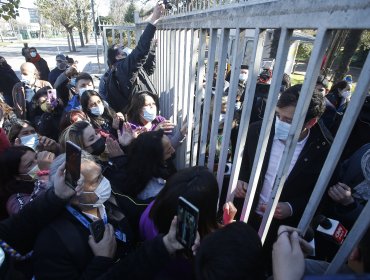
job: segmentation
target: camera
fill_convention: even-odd
[[[163,0],[163,4],[165,5],[165,9],[167,10],[171,10],[173,6],[168,0]]]

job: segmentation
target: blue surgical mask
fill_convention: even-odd
[[[286,141],[288,137],[291,124],[284,122],[279,119],[280,118],[276,116],[275,127],[275,134],[274,138],[277,139],[284,141]]]
[[[34,150],[35,150],[39,143],[38,135],[35,133],[33,134],[20,137],[21,142],[23,145],[33,149]]]
[[[156,109],[155,107],[149,108],[144,107],[143,112],[143,117],[146,121],[151,122],[156,118]]]
[[[76,78],[72,78],[70,81],[70,83],[72,86],[76,86]]]
[[[99,104],[98,106],[92,107],[90,109],[91,113],[96,116],[101,116],[104,112],[104,108],[103,104]]]

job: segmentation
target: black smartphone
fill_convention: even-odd
[[[198,208],[182,197],[179,197],[178,207],[177,212],[177,221],[176,234],[176,238],[186,249],[190,250],[194,243],[196,238],[197,230],[198,226],[199,212]]]
[[[94,222],[93,222],[89,225],[89,229],[91,234],[93,237],[95,241],[95,242],[99,242],[103,238],[105,230],[105,225],[103,220],[101,219]]]
[[[65,183],[70,187],[74,189],[77,187],[77,183],[80,177],[81,157],[81,148],[77,145],[67,140],[66,145],[66,166],[65,179]]]

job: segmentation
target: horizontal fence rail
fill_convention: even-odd
[[[216,174],[221,198],[223,194],[226,201],[232,201],[234,198],[253,109],[253,103],[256,93],[256,82],[261,70],[262,63],[266,57],[265,50],[274,31],[280,31],[273,73],[260,132],[243,207],[241,213],[241,220],[248,222],[252,213],[263,166],[266,161],[267,148],[275,117],[275,110],[280,94],[281,82],[292,58],[291,45],[299,39],[314,43],[308,64],[303,84],[276,177],[259,230],[262,243],[266,239],[278,203],[286,181],[289,176],[289,169],[320,70],[320,67],[334,32],[340,29],[370,29],[370,1],[330,0],[307,1],[303,0],[267,1],[247,1],[195,0],[191,1],[171,3],[177,8],[167,12],[157,25],[156,39],[158,40],[157,55],[157,67],[152,79],[160,94],[161,114],[180,127],[184,124],[188,123],[188,131],[184,142],[176,152],[177,168],[199,165],[206,166]],[[370,56],[368,56],[362,70],[355,90],[312,193],[307,194],[310,198],[298,227],[305,233],[327,188],[332,175],[369,90],[370,84]],[[350,233],[327,273],[331,274],[335,273],[348,255],[349,250],[357,243],[370,224],[358,221],[367,220],[363,213]],[[237,133],[235,134],[234,112],[239,88],[239,76],[242,64],[248,64],[249,72]],[[142,21],[127,30],[135,33],[136,42],[147,23]],[[303,36],[298,32],[302,29],[312,29],[315,35]],[[231,71],[229,84],[225,83],[224,74],[229,67]],[[230,145],[235,142],[235,150],[230,150]],[[107,29],[112,27],[104,27],[104,38]],[[369,203],[364,210],[368,213]],[[224,169],[231,166],[231,170]]]

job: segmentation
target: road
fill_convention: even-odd
[[[93,38],[91,41],[85,48],[78,47],[80,43],[75,40],[77,52],[69,52],[67,39],[59,39],[27,40],[29,47],[35,47],[42,58],[46,60],[51,71],[56,65],[55,56],[60,53],[73,58],[78,61],[78,67],[79,71],[87,72],[93,75],[93,77],[101,75],[104,71],[104,61],[101,40],[98,40],[99,44],[99,49],[100,71],[99,70],[96,52],[96,48]],[[21,54],[21,50],[23,46],[23,42],[17,42],[13,43],[9,43],[6,47],[2,45],[0,55],[4,56],[8,63],[11,66],[18,76],[20,76],[19,71],[21,64],[26,61]],[[94,85],[97,86],[98,82]]]

